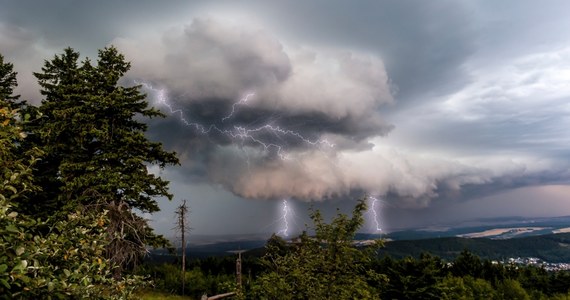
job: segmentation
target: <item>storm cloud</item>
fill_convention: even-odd
[[[18,93],[35,105],[42,101],[32,72],[41,70],[42,62],[70,45],[86,57],[95,58],[97,49],[112,44],[117,45],[134,67],[122,84],[144,83],[150,103],[169,115],[164,119],[151,119],[149,137],[178,152],[184,165],[157,171],[169,181],[176,198],[185,197],[192,203],[197,232],[218,233],[256,231],[272,221],[280,202],[249,200],[291,197],[303,200],[327,200],[313,205],[333,215],[335,206],[351,211],[354,199],[366,192],[384,197],[387,227],[419,225],[451,218],[461,219],[489,215],[565,215],[564,193],[568,191],[570,159],[569,103],[570,35],[560,28],[569,28],[568,2],[555,0],[544,3],[522,0],[468,2],[448,0],[377,1],[363,0],[356,3],[337,0],[323,1],[205,1],[79,1],[57,0],[46,3],[30,0],[0,1],[0,51],[19,73]],[[156,225],[159,232],[169,234],[175,202],[163,201]],[[290,201],[300,209],[309,207],[305,202]],[[549,206],[554,189],[558,204]]]
[[[154,133],[183,155],[183,170],[179,172],[190,178],[220,184],[237,195],[247,198],[274,199],[289,197],[305,200],[317,200],[346,196],[358,191],[390,198],[400,207],[426,207],[432,199],[452,194],[460,195],[462,187],[482,185],[512,187],[525,178],[541,181],[545,173],[568,174],[553,161],[537,159],[531,156],[494,156],[475,159],[471,157],[447,157],[400,149],[384,142],[385,138],[395,127],[382,116],[382,109],[394,104],[394,89],[381,58],[374,55],[339,49],[287,44],[262,28],[246,27],[210,18],[196,18],[189,24],[146,39],[117,39],[113,42],[135,63],[129,78],[136,82],[144,82],[153,104],[170,114],[168,120],[154,123]],[[184,130],[171,131],[172,126],[188,127]]]

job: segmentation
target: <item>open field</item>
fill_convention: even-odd
[[[557,234],[558,233],[570,233],[570,227],[565,227],[567,228],[562,228],[554,230],[553,229],[553,233]]]
[[[456,235],[459,237],[468,238],[480,238],[498,236],[507,233],[514,235],[517,235],[545,229],[544,227],[517,227],[515,228],[499,228],[487,230],[480,232]]]

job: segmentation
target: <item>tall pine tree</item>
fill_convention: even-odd
[[[36,183],[44,190],[33,197],[35,203],[26,203],[27,212],[38,216],[63,215],[79,206],[90,206],[111,211],[109,257],[120,265],[132,262],[139,252],[144,251],[144,244],[158,240],[144,220],[133,213],[133,209],[151,213],[159,210],[156,198],[173,198],[168,191],[168,182],[148,171],[146,166],[155,165],[162,167],[179,164],[175,153],[165,151],[160,143],[151,141],[144,135],[148,125],[140,121],[144,118],[163,117],[161,112],[149,106],[145,95],[140,90],[140,86],[124,87],[118,84],[119,79],[129,70],[130,65],[114,46],[99,51],[98,60],[94,66],[89,60],[79,61],[79,53],[68,47],[63,53],[46,62],[41,72],[35,73],[45,98],[38,110],[41,116],[38,122],[29,128],[33,136],[33,142],[43,150],[46,156],[37,166]]]
[[[17,73],[13,69],[13,63],[4,62],[4,58],[0,53],[0,99],[2,99],[12,106],[14,106],[15,102],[21,97],[18,95],[13,95],[14,90],[17,86],[17,77],[16,79]]]

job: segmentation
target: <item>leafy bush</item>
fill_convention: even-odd
[[[382,244],[378,241],[376,247],[364,248],[357,248],[353,242],[356,232],[361,226],[363,222],[362,214],[367,209],[364,200],[360,200],[353,211],[351,218],[343,214],[338,214],[330,224],[325,223],[319,211],[314,211],[310,214],[314,224],[315,236],[309,236],[306,231],[293,243],[287,251],[283,251],[282,243],[274,242],[270,243],[264,261],[270,271],[258,277],[253,287],[253,296],[257,299],[377,299],[379,293],[369,282],[385,281],[385,277],[375,272],[370,267],[370,263],[376,254],[375,249]]]
[[[104,255],[106,236],[105,224],[109,221],[105,213],[98,215],[88,214],[81,210],[69,214],[66,220],[51,223],[47,221],[35,220],[17,213],[13,208],[27,191],[35,189],[32,184],[31,169],[36,160],[36,155],[41,153],[34,149],[30,150],[24,158],[18,159],[16,153],[19,142],[25,137],[16,111],[9,108],[7,103],[0,99],[0,197],[0,294],[2,298],[36,299],[40,298],[55,299],[74,297],[79,298],[126,298],[143,282],[140,277],[126,277],[121,280],[114,280],[111,273],[112,267]]]

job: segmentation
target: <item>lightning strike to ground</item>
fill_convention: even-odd
[[[368,211],[372,216],[372,220],[375,226],[374,230],[375,229],[378,233],[378,231],[382,231],[382,229],[380,225],[379,214],[377,210],[380,209],[380,204],[378,204],[382,201],[372,196],[368,196],[369,202],[369,206]]]
[[[282,222],[282,229],[277,232],[278,235],[282,235],[286,237],[288,236],[289,228],[289,224],[288,219],[290,211],[287,200],[285,198],[282,203],[282,216],[280,219]]]
[[[135,82],[150,91],[154,92],[157,103],[167,108],[170,114],[178,117],[181,122],[185,125],[193,128],[198,132],[206,135],[214,131],[224,135],[232,139],[241,141],[242,145],[247,141],[262,147],[266,151],[274,150],[277,155],[282,159],[288,159],[285,149],[288,145],[268,141],[257,135],[265,133],[270,133],[279,139],[286,137],[293,137],[301,141],[306,144],[317,147],[324,147],[333,148],[334,144],[325,139],[312,140],[305,137],[299,132],[282,128],[269,123],[256,127],[232,126],[228,129],[219,127],[214,124],[205,124],[198,122],[193,122],[186,118],[182,109],[175,109],[172,104],[168,101],[168,96],[165,89],[158,89],[145,82]],[[220,120],[222,123],[236,115],[238,111],[237,107],[246,104],[250,98],[255,96],[255,93],[248,93],[245,97],[234,103],[230,112]]]

